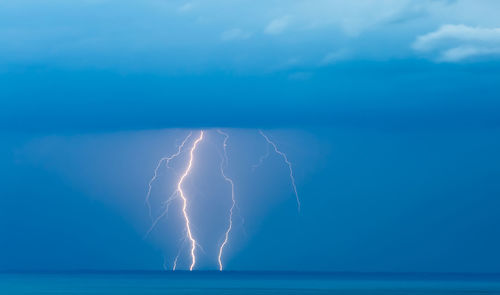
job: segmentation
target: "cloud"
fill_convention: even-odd
[[[460,41],[456,36],[453,46],[437,45],[423,37],[445,24],[463,24],[474,28],[499,28],[500,24],[496,11],[500,10],[500,0],[324,0],[306,1],[300,0],[257,2],[248,0],[236,1],[222,0],[212,3],[194,0],[167,1],[161,0],[146,0],[138,2],[111,0],[76,0],[71,3],[73,9],[67,9],[67,0],[51,0],[52,5],[43,5],[45,1],[17,0],[13,1],[0,1],[0,65],[26,63],[47,63],[61,65],[136,69],[155,68],[176,71],[181,68],[197,71],[199,67],[205,68],[224,66],[266,71],[270,67],[276,68],[289,58],[300,57],[301,66],[322,66],[342,59],[387,60],[394,58],[413,58],[416,52],[434,59],[449,60],[471,59],[475,56],[489,56],[496,54],[498,46],[484,45],[482,41]],[[236,58],[243,52],[229,48],[251,38],[252,42],[245,50],[245,59]],[[348,56],[334,51],[340,48],[349,48]],[[422,40],[415,42],[415,50],[409,46],[421,34]],[[81,22],[90,18],[93,22]],[[269,36],[279,37],[271,40]]]
[[[448,62],[458,62],[473,57],[483,56],[500,55],[500,28],[494,28],[474,27],[463,25],[442,25],[438,30],[419,36],[411,46],[415,51],[429,54],[439,61]]]
[[[458,47],[447,50],[442,53],[439,60],[446,62],[456,62],[461,61],[470,57],[482,56],[489,55],[500,55],[500,46],[495,48],[485,48],[469,46],[462,47]]]
[[[238,28],[234,28],[229,30],[224,31],[221,35],[221,39],[224,41],[238,40],[242,40],[247,39],[251,37],[251,33],[247,32],[244,31]]]
[[[282,33],[288,26],[290,21],[290,17],[288,16],[282,16],[284,17],[277,18],[271,21],[266,27],[264,31],[266,34],[270,34],[273,35]]]
[[[322,65],[325,65],[332,64],[341,60],[348,58],[349,52],[347,49],[338,49],[340,50],[333,51],[326,54],[323,58],[321,62]]]
[[[185,12],[191,11],[195,6],[196,5],[190,2],[188,2],[184,4],[179,7],[178,7],[177,11],[182,13]]]
[[[346,35],[350,37],[357,37],[368,31],[375,31],[386,26],[393,27],[415,23],[420,19],[428,18],[433,12],[442,10],[449,7],[456,1],[448,0],[386,0],[382,1],[374,0],[358,0],[354,1],[336,0],[316,0],[312,6],[308,1],[291,2],[295,3],[286,13],[294,15],[294,20],[297,25],[312,29],[333,27],[338,28]]]

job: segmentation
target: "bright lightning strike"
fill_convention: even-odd
[[[175,258],[173,264],[172,270],[175,271],[177,267],[177,262],[180,255],[180,252],[178,252],[178,254]]]
[[[177,185],[177,190],[181,198],[183,203],[182,208],[182,212],[185,220],[187,236],[191,243],[191,249],[190,253],[191,253],[192,262],[189,269],[192,271],[196,263],[196,257],[195,252],[197,243],[192,234],[190,224],[190,220],[187,211],[187,199],[182,189],[182,185],[185,179],[190,172],[193,164],[194,158],[194,153],[196,149],[198,144],[202,141],[204,133],[203,131],[200,131],[200,135],[194,142],[190,150],[190,156],[187,168],[181,176]]]
[[[185,178],[191,173],[195,160],[194,156],[198,146],[204,138],[205,131],[201,130],[198,137],[193,140],[189,149],[185,147],[192,135],[191,131],[177,147],[177,152],[170,156],[161,158],[158,163],[154,171],[154,175],[148,184],[148,191],[146,197],[146,202],[151,220],[152,224],[145,236],[146,238],[157,225],[161,219],[167,216],[171,202],[178,199],[182,200],[181,210],[185,224],[185,236],[173,261],[172,270],[176,270],[179,259],[185,248],[185,244],[190,243],[190,249],[191,263],[188,270],[192,271],[196,264],[196,253],[198,249],[204,253],[203,249],[194,238],[191,228],[191,221],[188,212],[188,198],[183,189]],[[162,203],[164,209],[161,214],[154,219],[152,215],[152,211],[150,201],[152,186],[159,176],[159,170],[164,162],[167,168],[170,168],[169,163],[183,152],[188,149],[189,153],[188,163],[184,171],[180,176],[177,183],[175,191],[171,194],[167,200]],[[235,209],[240,210],[236,202],[233,180],[227,176],[226,171],[228,164],[227,143],[230,135],[220,130],[216,131],[224,137],[222,145],[223,149],[223,156],[220,162],[220,172],[223,178],[231,186],[231,206],[229,212],[228,223],[224,233],[224,238],[219,247],[218,256],[218,264],[220,272],[224,269],[223,264],[223,254],[229,242],[230,235],[233,230],[233,217]],[[293,172],[292,165],[285,153],[278,149],[277,145],[261,130],[259,130],[260,135],[265,139],[268,144],[266,146],[266,154],[260,157],[258,163],[252,166],[253,169],[259,167],[270,154],[270,146],[272,146],[275,152],[283,158],[289,169],[289,175],[297,203],[297,207],[300,214],[301,205],[296,186]],[[167,260],[164,256],[164,262],[163,267],[167,270]],[[242,217],[242,224],[244,222]]]
[[[146,239],[156,226],[160,220],[168,214],[169,207],[171,202],[177,197],[178,193],[178,191],[177,190],[172,193],[172,194],[165,202],[166,205],[164,210],[152,223],[152,224],[146,233],[144,237]]]
[[[162,157],[159,161],[154,171],[154,174],[152,178],[149,182],[148,185],[148,189],[145,201],[146,205],[147,205],[150,218],[153,222],[152,211],[150,202],[150,198],[152,189],[152,185],[154,182],[158,177],[158,173],[161,166],[164,162],[167,167],[170,167],[168,166],[170,162],[170,161],[179,156],[182,151],[183,148],[187,141],[190,137],[191,137],[192,133],[191,131],[187,136],[177,148],[177,152],[167,157]]]
[[[217,131],[224,136],[223,146],[223,150],[224,156],[220,168],[221,173],[224,179],[230,184],[231,188],[231,196],[232,204],[230,209],[229,222],[228,226],[225,232],[224,239],[219,249],[218,259],[219,267],[220,272],[223,270],[222,257],[224,248],[228,242],[230,232],[231,232],[233,224],[233,212],[236,205],[234,190],[234,183],[232,179],[228,177],[225,173],[225,168],[228,164],[227,147],[227,142],[229,138],[228,134],[219,130]]]
[[[297,205],[298,212],[300,213],[300,209],[301,205],[296,186],[291,162],[287,158],[286,154],[278,149],[276,144],[272,141],[264,134],[262,130],[259,130],[259,132],[270,145],[272,145],[276,153],[282,156],[283,159],[288,166],[289,170],[291,183],[296,197]]]
[[[177,263],[181,253],[181,251],[186,240],[184,238],[181,246],[180,248],[179,246],[179,249],[175,258],[173,262],[173,265],[172,270],[175,271],[177,267]]]

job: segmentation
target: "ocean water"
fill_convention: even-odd
[[[71,273],[0,273],[0,294],[4,295],[37,294],[76,294],[80,295],[89,294],[128,294],[132,295],[137,294],[257,294],[371,294],[375,295],[392,294],[404,294],[408,295],[419,294],[500,294],[500,276],[496,275],[434,274],[374,274],[290,272],[223,272],[106,272],[94,273],[73,272]]]

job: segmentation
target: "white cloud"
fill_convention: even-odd
[[[473,57],[491,55],[500,55],[500,28],[494,28],[472,27],[464,25],[448,25],[440,26],[438,30],[419,36],[415,41],[412,46],[415,51],[434,55],[435,60],[447,62],[458,62]]]
[[[417,50],[430,50],[444,42],[449,41],[474,42],[493,43],[500,44],[500,28],[489,28],[471,27],[463,25],[444,25],[436,31],[423,35],[419,36],[413,46]]]
[[[221,39],[224,41],[238,40],[242,40],[247,39],[251,37],[251,33],[247,32],[244,31],[238,28],[234,28],[223,32],[221,35]]]
[[[462,47],[457,47],[444,51],[441,55],[439,59],[440,61],[451,62],[457,62],[471,57],[489,55],[500,55],[500,47],[493,48],[489,48],[469,46],[464,46]]]
[[[290,9],[288,13],[293,15],[298,25],[311,29],[317,28],[334,27],[338,28],[346,35],[352,37],[357,37],[367,31],[375,31],[381,27],[386,26],[399,26],[403,24],[427,17],[435,11],[441,11],[445,8],[447,8],[455,1],[447,0],[357,0],[353,1],[339,0],[316,0],[312,5],[310,1],[291,1]]]
[[[277,18],[271,21],[266,27],[264,31],[267,34],[279,34],[283,32],[288,26],[290,21],[290,17],[288,16],[282,16],[284,17]]]

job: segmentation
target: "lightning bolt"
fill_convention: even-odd
[[[180,249],[177,255],[174,260],[172,270],[175,271],[177,267],[177,262],[180,255]]]
[[[275,152],[281,156],[286,164],[288,165],[290,178],[294,193],[296,197],[297,205],[298,212],[300,213],[300,209],[301,205],[296,186],[291,162],[289,161],[285,153],[279,150],[277,146],[274,142],[269,139],[269,137],[264,134],[262,130],[259,130],[259,132],[264,138],[267,142],[269,144],[273,147]]]
[[[153,222],[154,223],[152,215],[152,210],[150,202],[150,198],[152,189],[152,185],[154,182],[158,177],[159,168],[161,167],[162,163],[166,162],[166,166],[169,167],[168,164],[169,166],[170,161],[179,156],[182,151],[183,148],[187,141],[190,137],[191,137],[192,133],[191,131],[187,136],[177,148],[177,152],[169,156],[165,157],[163,157],[159,160],[157,165],[154,171],[154,174],[148,184],[148,189],[146,197],[145,202],[148,208],[149,216],[150,218]],[[165,215],[163,214],[162,218]]]
[[[225,168],[228,164],[227,147],[227,142],[229,138],[228,134],[219,130],[217,131],[224,136],[223,147],[224,158],[220,166],[221,173],[224,179],[230,184],[231,188],[231,196],[232,204],[230,210],[229,221],[228,226],[225,232],[224,239],[219,249],[218,259],[219,267],[220,272],[223,270],[222,258],[224,247],[228,244],[229,235],[232,229],[233,223],[233,212],[236,205],[234,190],[234,183],[232,179],[228,177],[225,173]]]
[[[182,248],[183,250],[183,245],[184,245],[186,240],[184,238],[181,245],[181,246],[178,251],[176,256],[173,262],[172,272],[173,271],[175,271],[177,267],[177,263],[181,253]]]
[[[253,165],[252,166],[252,171],[256,171],[254,170],[259,167],[263,164],[264,160],[268,158],[270,154],[269,147],[269,145],[266,145],[266,153],[260,157],[258,163]]]
[[[188,270],[192,271],[196,264],[196,253],[199,249],[204,252],[203,248],[198,243],[194,237],[191,228],[191,221],[188,212],[188,198],[183,189],[185,179],[191,172],[195,159],[195,153],[199,144],[204,138],[205,131],[200,129],[198,137],[191,141],[189,140],[194,132],[190,132],[184,139],[181,144],[177,146],[177,151],[173,154],[160,159],[154,171],[154,175],[148,184],[148,191],[145,199],[148,209],[152,224],[145,236],[146,238],[157,225],[161,219],[167,216],[171,202],[179,198],[182,202],[181,209],[185,224],[185,234],[176,256],[173,261],[172,270],[176,271],[179,258],[184,249],[186,244],[190,243],[190,249],[191,263]],[[166,201],[163,202],[164,209],[161,214],[154,219],[152,215],[150,200],[153,183],[158,179],[160,169],[163,163],[170,169],[169,163],[183,152],[188,141],[193,142],[189,148],[189,157],[187,165],[183,173],[178,174],[179,178],[175,189]],[[220,172],[223,178],[231,186],[231,206],[229,212],[228,223],[224,233],[224,239],[220,245],[218,253],[218,262],[219,270],[223,272],[223,255],[233,228],[233,217],[236,208],[242,220],[243,225],[244,221],[235,198],[234,183],[232,179],[226,175],[226,170],[228,166],[228,157],[227,150],[229,134],[220,130],[216,131],[224,137],[222,145],[223,153],[220,163]],[[259,158],[259,162],[251,167],[254,169],[259,167],[270,154],[270,146],[272,146],[275,152],[282,157],[289,169],[289,175],[297,203],[298,212],[300,213],[301,205],[296,186],[291,162],[288,159],[287,155],[279,149],[276,144],[261,130],[259,130],[260,135],[267,141],[266,154]],[[165,256],[163,267],[167,270],[167,260]]]
[[[175,271],[177,267],[177,263],[180,255],[181,249],[182,248],[180,248],[177,255],[174,260],[173,263],[172,271]],[[167,259],[164,255],[164,259],[163,268],[166,272],[168,270],[167,263]]]
[[[190,156],[187,168],[181,176],[178,182],[177,186],[177,190],[181,198],[183,203],[182,207],[182,211],[185,221],[187,236],[191,243],[191,250],[190,250],[192,261],[189,270],[192,271],[195,265],[196,261],[196,257],[195,253],[197,242],[193,237],[190,225],[190,220],[187,211],[187,199],[182,189],[182,185],[186,177],[188,176],[193,165],[194,157],[194,153],[196,149],[198,144],[203,140],[204,131],[200,131],[199,137],[194,141],[192,146],[190,150]]]
[[[152,224],[146,233],[144,237],[144,239],[146,239],[156,226],[161,219],[166,216],[167,216],[169,208],[171,201],[173,201],[178,194],[178,192],[177,190],[172,193],[172,194],[165,202],[166,206],[164,211],[152,222]]]

